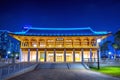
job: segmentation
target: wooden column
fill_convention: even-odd
[[[75,49],[73,49],[73,62],[75,62]]]
[[[28,49],[28,62],[30,62],[30,49]]]
[[[82,59],[82,64],[84,61],[84,49],[81,49]]]
[[[66,62],[66,49],[64,49],[64,62]]]
[[[38,49],[36,49],[36,62],[38,62]]]
[[[54,49],[54,62],[56,62],[56,49]]]
[[[92,54],[92,49],[90,49],[90,62],[92,62],[92,58],[93,52]]]
[[[44,62],[46,62],[46,52],[47,50],[45,48],[44,53],[45,56],[44,57]]]

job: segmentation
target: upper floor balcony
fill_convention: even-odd
[[[58,43],[54,43],[56,42],[50,43],[42,43],[40,44],[39,42],[37,43],[23,42],[21,44],[21,48],[96,48],[100,47],[97,45],[97,43],[92,44],[94,43],[90,43],[86,42],[88,43],[83,42],[79,43],[78,42],[74,43],[64,43],[66,42]]]

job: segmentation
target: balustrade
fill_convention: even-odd
[[[28,40],[29,41],[31,42],[29,42],[25,41],[21,42],[21,48],[29,48],[27,47],[36,48],[34,47],[41,48],[46,48],[44,47],[51,48],[58,48],[56,47],[63,48],[76,48],[87,47],[85,48],[90,47],[92,48],[93,46],[93,48],[98,47],[95,39],[90,39],[86,38],[82,39],[83,38],[79,39],[64,39],[66,40],[62,39],[64,40],[50,39],[47,40],[43,39],[38,40],[40,41],[34,40],[30,40],[32,41]]]
[[[0,68],[0,80],[7,80],[5,79],[20,71],[31,66],[37,64],[35,63],[27,63],[23,62],[25,63],[20,63],[12,64],[1,67]]]

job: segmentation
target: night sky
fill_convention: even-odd
[[[30,25],[33,27],[49,27],[53,28],[62,27],[72,27],[70,28],[77,27],[90,27],[97,31],[112,31],[113,33],[117,31],[120,27],[120,0],[42,0],[44,1],[38,0],[0,0],[0,30],[2,29],[6,29],[10,31],[22,31],[22,27],[25,25]]]

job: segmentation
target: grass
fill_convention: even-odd
[[[117,77],[120,77],[120,66],[107,66],[103,67],[100,67],[100,70],[96,69],[98,68],[91,67],[91,70],[99,72],[105,74]]]

